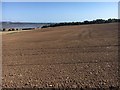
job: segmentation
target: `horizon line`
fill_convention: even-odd
[[[94,20],[89,20],[77,21],[64,21],[52,22],[36,22],[32,21],[34,22],[28,21],[10,21],[9,20],[7,21],[8,20],[3,21],[5,20],[1,21],[0,22],[4,22],[15,23],[65,23],[74,22],[78,22],[91,21],[98,20],[96,19],[92,19]],[[118,18],[110,18],[106,19],[98,18],[99,19],[105,20],[112,19],[120,19]]]

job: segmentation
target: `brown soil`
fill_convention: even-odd
[[[73,88],[88,87],[92,88],[99,87],[103,87],[118,86],[118,52],[118,38],[117,36],[118,32],[118,27],[116,23],[112,24],[106,24],[94,25],[72,26],[65,26],[50,28],[36,30],[20,32],[10,33],[3,34],[2,38],[3,42],[3,53],[2,58],[3,56],[2,66],[3,70],[2,72],[3,76],[2,80],[3,82],[2,86],[7,88],[12,87],[23,88],[21,87],[28,88],[26,87],[33,88],[31,87],[48,88]]]

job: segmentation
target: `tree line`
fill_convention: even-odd
[[[101,19],[97,19],[92,21],[87,21],[87,20],[83,22],[70,22],[60,23],[56,23],[48,25],[42,26],[41,28],[53,27],[62,26],[75,25],[80,25],[93,24],[97,24],[110,23],[120,22],[120,19],[111,19],[105,20]]]

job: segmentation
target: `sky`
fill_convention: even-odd
[[[2,20],[5,21],[22,22],[40,22],[44,23],[49,22],[78,22],[88,20],[103,19],[114,18],[118,18],[118,3],[116,2],[2,2]]]

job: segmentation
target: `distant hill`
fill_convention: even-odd
[[[32,22],[34,23],[30,22],[11,22],[3,21],[5,22],[0,22],[0,23],[5,24],[52,24],[50,23],[36,23]]]
[[[45,25],[40,28],[54,27],[61,26],[75,25],[80,25],[93,24],[97,24],[110,23],[120,22],[120,19],[110,19],[106,20],[100,19],[95,19],[97,20],[90,21],[76,22],[70,22],[60,23],[56,23],[48,25]]]

